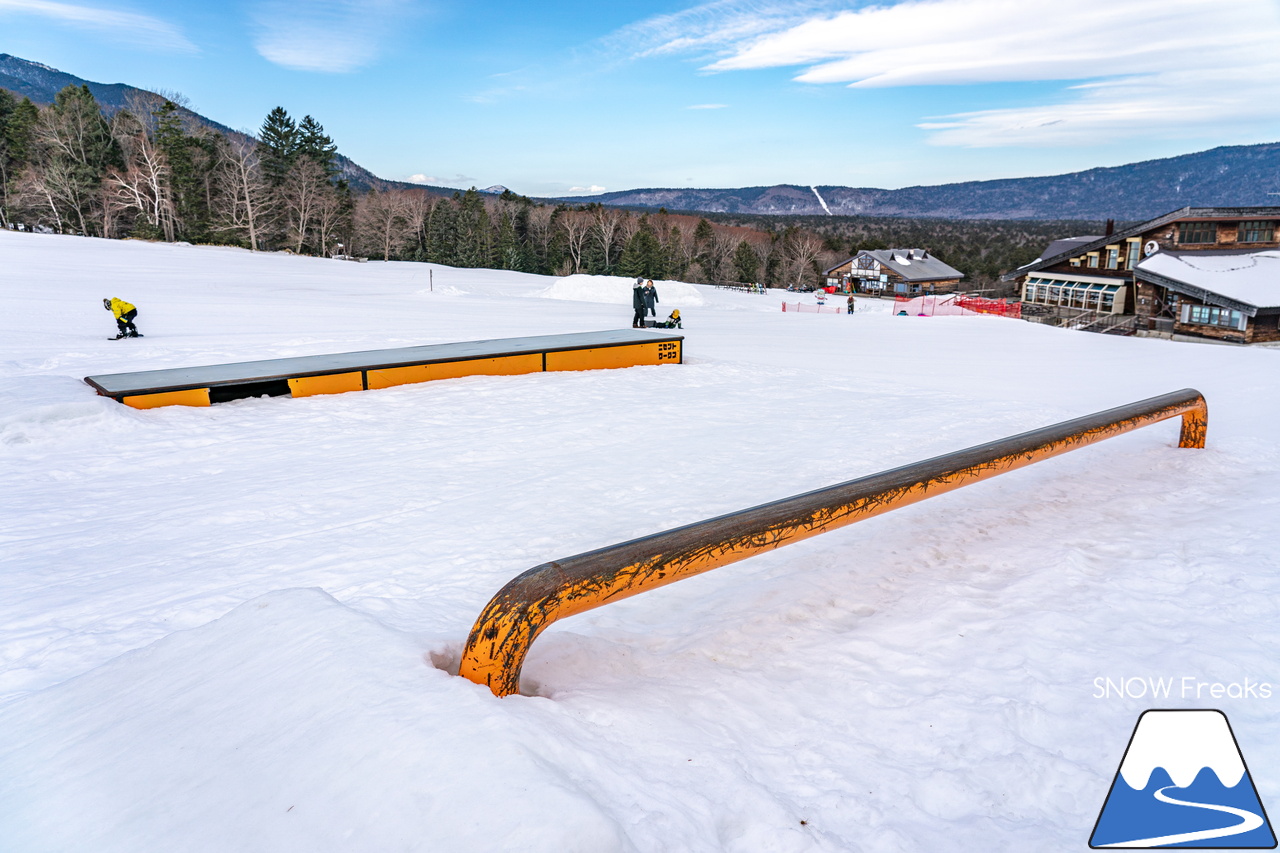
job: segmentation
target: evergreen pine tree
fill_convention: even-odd
[[[165,156],[169,169],[169,183],[180,234],[185,239],[203,239],[207,231],[209,214],[206,194],[201,172],[197,165],[197,159],[202,152],[200,144],[195,138],[187,135],[177,105],[167,100],[151,114],[155,119],[154,139],[156,146]]]
[[[323,126],[310,115],[306,115],[297,126],[296,141],[296,155],[314,160],[324,171],[327,178],[331,179],[337,175],[339,170],[336,164],[337,146],[325,132]]]
[[[7,149],[16,170],[34,160],[34,130],[39,118],[39,109],[29,98],[25,98],[15,106],[9,118],[5,133]]]
[[[624,249],[618,264],[617,274],[628,277],[640,277],[648,279],[658,279],[666,277],[667,273],[663,249],[646,216],[641,219],[640,227],[632,236]]]
[[[299,151],[299,130],[283,107],[276,107],[267,116],[259,132],[257,151],[263,175],[270,186],[275,187],[282,185]]]
[[[15,97],[6,89],[0,88],[0,166],[8,154],[7,128],[11,117],[14,113],[18,103]]]
[[[6,226],[9,222],[8,213],[8,183],[15,175],[14,162],[10,152],[10,147],[8,129],[18,103],[15,97],[5,89],[0,89],[0,227]]]
[[[710,222],[702,217],[699,221],[694,233],[694,238],[701,248],[711,241],[714,237],[714,231]]]
[[[458,208],[460,201],[460,194],[454,193],[453,198],[443,200],[434,208],[427,225],[426,261],[449,265],[458,265],[456,257]]]
[[[492,249],[492,227],[483,196],[473,187],[461,196],[456,230],[455,261],[458,266],[476,268],[487,266],[490,262]]]
[[[759,257],[749,243],[744,239],[738,245],[735,251],[733,262],[737,281],[745,283],[756,283],[759,270]]]

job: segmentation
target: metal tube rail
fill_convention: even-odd
[[[510,581],[489,602],[471,629],[461,660],[459,674],[503,697],[518,692],[521,668],[532,642],[552,622],[770,550],[1173,417],[1182,417],[1179,447],[1204,448],[1207,425],[1207,403],[1195,389],[1184,389],[821,489],[534,567]]]

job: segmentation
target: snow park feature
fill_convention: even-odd
[[[986,316],[895,318],[890,299],[861,299],[849,318],[780,313],[776,299],[695,285],[683,365],[469,377],[302,399],[246,398],[208,407],[129,408],[96,393],[83,376],[629,327],[631,307],[610,300],[627,279],[580,283],[568,299],[544,295],[559,279],[513,272],[376,261],[361,264],[244,250],[0,231],[0,284],[14,325],[0,341],[0,835],[4,853],[175,851],[708,853],[1085,850],[1138,714],[1151,707],[1220,708],[1229,716],[1263,805],[1280,800],[1280,512],[1280,351],[1092,334]],[[1173,422],[1141,429],[555,623],[538,637],[522,668],[522,694],[501,698],[456,674],[475,618],[504,583],[547,559],[591,551],[1185,387],[1201,390],[1213,409],[1206,449],[1180,452]],[[1192,677],[1192,684],[1271,684],[1269,696],[1094,697],[1097,677]],[[144,307],[146,338],[109,343],[100,299],[115,292]],[[683,289],[656,282],[664,312]]]
[[[682,336],[622,330],[469,342],[146,371],[85,377],[85,381],[101,394],[135,408],[145,409],[171,405],[202,406],[263,395],[300,397],[385,388],[428,381],[475,376],[508,376],[550,371],[606,369],[682,362]]]
[[[1184,389],[862,478],[532,568],[507,584],[492,598],[471,629],[458,673],[502,697],[518,693],[523,663],[535,638],[553,622],[868,518],[1170,418],[1181,417],[1179,447],[1204,449],[1208,412],[1203,396],[1193,389]]]

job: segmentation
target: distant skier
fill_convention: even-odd
[[[634,311],[633,324],[633,328],[643,328],[646,309],[646,304],[643,279],[637,278],[633,288],[633,307]]]
[[[656,324],[658,327],[670,329],[673,328],[682,328],[682,323],[679,309],[674,309],[666,320]]]
[[[103,299],[104,308],[112,312],[118,326],[118,333],[115,340],[127,337],[141,337],[133,321],[138,312],[134,305],[115,297]]]
[[[855,313],[855,305],[856,303],[854,295],[852,293],[848,296],[847,305],[847,313],[851,314]]]
[[[648,313],[656,317],[656,304],[659,300],[652,280],[648,280],[644,287],[644,296],[645,306]]]

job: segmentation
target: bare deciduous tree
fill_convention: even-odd
[[[122,111],[115,116],[112,131],[124,157],[125,166],[124,170],[114,169],[109,172],[104,186],[106,205],[103,228],[116,212],[133,211],[145,222],[156,229],[164,240],[171,242],[175,239],[176,225],[175,209],[170,191],[169,168],[163,153],[154,143],[145,123],[129,111]]]
[[[539,205],[530,209],[527,220],[529,238],[536,248],[539,258],[546,259],[550,253],[550,248],[554,233],[552,225],[555,209],[548,205]]]
[[[348,212],[347,205],[336,190],[320,194],[315,208],[314,229],[317,252],[323,255],[328,255]]]
[[[294,164],[286,176],[278,194],[285,222],[286,233],[295,251],[301,254],[314,227],[323,196],[336,194],[323,168],[312,158],[302,156]],[[317,250],[323,254],[324,244],[321,240]]]
[[[268,187],[260,171],[255,142],[249,136],[228,139],[220,148],[217,169],[220,206],[217,230],[239,232],[248,240],[251,250],[257,251],[263,223],[268,212]]]
[[[412,207],[406,190],[373,190],[357,200],[355,212],[356,230],[359,237],[372,245],[377,246],[386,260],[412,237],[415,227],[411,221]]]
[[[786,258],[790,268],[788,278],[797,288],[802,287],[805,275],[811,273],[813,261],[817,258],[823,249],[823,241],[813,234],[803,233],[797,233],[788,243]]]
[[[727,266],[739,242],[739,238],[731,232],[716,232],[706,248],[706,262],[707,270],[713,281],[720,281],[725,279]]]
[[[612,253],[620,227],[621,217],[618,210],[602,205],[597,205],[594,210],[593,220],[596,235],[601,247],[605,271],[611,271],[613,266]]]
[[[566,238],[566,245],[572,265],[572,273],[581,273],[583,256],[587,239],[592,229],[592,219],[590,214],[580,211],[567,211],[560,219]]]
[[[19,177],[14,188],[12,200],[14,206],[26,212],[36,224],[47,225],[59,232],[64,231],[64,224],[61,213],[59,202],[64,200],[56,196],[56,189],[65,183],[56,176],[49,173],[67,168],[56,162],[46,166],[34,165],[25,170]]]

